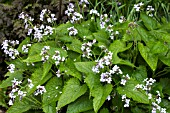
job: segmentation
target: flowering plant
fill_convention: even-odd
[[[32,109],[49,113],[61,112],[74,113],[84,112],[85,113],[94,113],[125,112],[162,112],[160,113],[170,112],[169,101],[170,92],[166,84],[170,84],[170,79],[161,77],[167,75],[170,64],[168,59],[170,58],[169,51],[169,28],[163,26],[170,26],[167,23],[161,24],[152,17],[142,11],[140,12],[142,4],[143,3],[135,4],[133,9],[134,13],[140,13],[140,18],[135,22],[132,20],[126,20],[125,17],[121,17],[116,23],[112,23],[112,15],[101,14],[95,9],[90,10],[88,15],[89,19],[85,20],[82,15],[74,9],[74,4],[70,2],[65,13],[70,19],[67,23],[56,25],[57,18],[47,9],[42,10],[40,17],[40,21],[46,20],[50,25],[34,25],[33,22],[35,20],[23,12],[18,17],[24,21],[25,27],[28,31],[28,37],[24,39],[20,44],[18,41],[5,40],[2,45],[2,49],[12,60],[7,62],[9,71],[6,74],[7,79],[0,84],[0,88],[5,88],[10,87],[8,102],[10,106],[7,112],[10,113],[16,112],[14,113],[28,112]],[[89,2],[86,0],[81,0],[79,5],[83,5],[83,9]]]

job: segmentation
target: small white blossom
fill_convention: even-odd
[[[75,35],[74,36],[78,34],[77,28],[76,30],[74,27],[75,26],[68,28],[67,29],[69,32],[69,36]]]
[[[15,65],[13,64],[11,64],[7,67],[10,73],[14,73],[15,67]]]
[[[35,97],[36,96],[39,94],[41,94],[41,95],[46,92],[46,90],[44,86],[42,86],[38,85],[37,88],[37,89],[34,93]]]
[[[100,15],[97,10],[91,9],[89,14],[96,14],[94,15],[100,16]]]

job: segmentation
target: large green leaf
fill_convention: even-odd
[[[90,100],[88,96],[83,96],[81,97],[74,102],[68,105],[67,112],[68,113],[78,113],[86,111],[94,109],[93,108],[93,103],[91,99]]]
[[[52,63],[46,62],[44,63],[43,64],[43,72],[42,79],[47,75],[50,70],[52,66]]]
[[[137,81],[142,82],[143,82],[144,79],[147,78],[147,70],[145,66],[141,65],[142,66],[137,67],[137,69],[133,72],[132,77],[136,79]]]
[[[170,57],[170,53],[169,51],[166,55],[162,54],[159,55],[159,59],[166,65],[170,66],[170,59],[169,61]]]
[[[55,113],[56,111],[56,102],[55,102],[48,104],[44,104],[42,105],[43,109],[44,112],[47,113]]]
[[[93,33],[93,35],[97,41],[101,43],[106,46],[110,45],[110,42],[108,40],[109,36],[108,35],[104,30],[101,30],[95,33]]]
[[[87,84],[90,90],[90,95],[92,95],[94,97],[93,102],[94,111],[97,112],[103,104],[105,101],[107,97],[111,92],[112,90],[112,85],[110,84],[106,84],[108,85],[102,86],[102,84],[100,82],[100,76],[97,76],[99,75],[89,73],[85,79],[85,81]]]
[[[43,100],[42,98],[43,105],[47,105],[51,103],[56,102],[59,98],[61,94],[60,93],[62,90],[62,79],[60,78],[54,77],[50,79],[47,83],[45,87],[46,91],[43,95]]]
[[[139,42],[138,45],[139,50],[141,55],[150,67],[153,71],[155,71],[157,66],[158,58],[158,56],[153,54],[150,49],[146,46],[143,45],[143,44]]]
[[[36,106],[41,107],[37,104],[39,103],[36,103],[33,99],[28,97],[24,97],[22,100],[19,100],[15,102],[14,103],[7,111],[7,113],[21,113],[27,111],[32,108],[35,108]]]
[[[135,90],[135,87],[138,83],[139,85],[139,82],[132,78],[129,80],[128,81],[125,86],[121,87],[123,86],[119,86],[117,89],[118,93],[122,95],[127,94],[125,95],[129,98],[132,98],[133,100],[138,102],[141,103],[148,104],[149,102],[148,97],[145,91],[141,90]]]
[[[166,53],[168,50],[168,46],[165,45],[164,42],[156,41],[158,42],[154,42],[154,45],[151,49],[151,50],[153,54]],[[150,43],[151,43],[151,42],[150,41]]]
[[[93,65],[94,67],[96,63],[94,62],[78,62],[74,63],[76,68],[77,68],[78,71],[86,73],[93,73],[92,69]]]
[[[82,42],[81,41],[77,39],[73,39],[71,44],[66,44],[66,45],[70,50],[80,53],[82,53],[81,46],[82,46]]]
[[[69,75],[73,76],[79,79],[80,80],[82,80],[82,75],[81,74],[76,68],[73,61],[69,58],[68,58],[65,64],[61,64],[59,69],[62,73],[62,71]]]
[[[99,88],[97,87],[101,86],[100,80],[100,76],[93,73],[88,73],[86,77],[85,76],[85,81],[90,90],[91,93],[94,88]]]
[[[19,80],[20,82],[23,78],[22,74],[23,72],[24,71],[16,70],[18,71],[14,71],[14,73],[12,73],[8,72],[5,76],[9,76],[7,79],[3,80],[1,84],[0,83],[0,88],[5,88],[9,86],[12,86],[12,82],[11,82],[14,78]]]
[[[58,36],[62,36],[68,34],[68,32],[67,28],[74,26],[70,23],[65,23],[67,24],[62,24],[58,26],[54,26],[54,34],[56,34]]]
[[[92,90],[92,96],[94,97],[93,102],[94,111],[97,113],[100,108],[104,103],[110,93],[111,93],[112,89],[112,85],[111,84],[107,84],[104,86],[99,86],[99,87]]]
[[[113,53],[112,58],[112,63],[115,64],[122,64],[130,66],[135,67],[130,61],[126,60],[124,60],[118,57],[118,53],[128,50],[130,47],[131,49],[132,43],[129,43],[126,47],[126,43],[120,40],[116,40],[110,45],[109,50],[110,51]]]
[[[146,26],[148,30],[151,30],[159,28],[161,26],[156,20],[149,16],[145,13],[140,13],[140,16],[142,20],[143,21],[145,26]]]
[[[82,38],[85,36],[91,35],[93,33],[88,29],[86,29],[88,28],[81,25],[77,24],[79,25],[76,25],[75,27],[78,31],[78,36]]]
[[[162,84],[163,89],[162,90],[164,91],[161,91],[165,94],[166,94],[170,95],[170,87],[169,89],[170,79],[168,78],[161,78],[160,81],[161,86]]]
[[[63,92],[58,101],[58,103],[57,108],[59,109],[64,106],[74,101],[79,97],[85,93],[87,89],[87,86],[85,84],[81,86],[79,80],[75,78],[71,78],[64,87]]]

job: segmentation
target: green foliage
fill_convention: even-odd
[[[93,103],[91,99],[90,100],[88,96],[83,96],[79,98],[74,102],[69,105],[68,104],[67,113],[78,113],[90,110],[94,109],[93,108]]]
[[[87,87],[84,83],[84,85],[80,85],[80,83],[78,79],[74,78],[70,79],[64,87],[63,91],[58,101],[57,108],[59,108],[59,109],[64,106],[74,101],[79,97],[85,93],[87,89]]]
[[[38,112],[53,113],[57,112],[76,113],[109,113],[113,112],[120,113],[127,112],[131,113],[142,112],[147,112],[151,111],[153,107],[152,103],[154,102],[158,104],[161,108],[165,108],[170,111],[168,99],[170,95],[170,91],[168,85],[170,82],[169,72],[170,60],[170,38],[169,34],[170,30],[168,21],[164,18],[158,19],[157,10],[153,17],[147,15],[152,12],[146,12],[147,5],[151,5],[152,1],[145,1],[139,12],[137,12],[133,5],[139,3],[139,1],[116,1],[112,0],[104,1],[91,1],[88,6],[98,10],[100,16],[93,14],[89,14],[90,8],[88,11],[86,8],[79,4],[79,1],[71,1],[75,6],[74,12],[76,11],[83,15],[83,19],[73,22],[60,23],[61,16],[64,12],[64,6],[69,2],[65,0],[61,4],[61,0],[43,1],[29,1],[21,3],[24,3],[22,11],[30,11],[29,15],[34,15],[36,21],[32,22],[30,20],[27,24],[31,24],[31,28],[38,27],[43,24],[46,25],[52,25],[53,34],[43,35],[42,40],[37,41],[34,34],[35,30],[31,35],[27,37],[19,33],[23,39],[20,42],[19,46],[15,46],[20,54],[16,56],[16,59],[7,59],[6,64],[15,64],[14,73],[7,72],[4,77],[6,77],[5,80],[0,81],[0,105],[7,108],[7,113]],[[55,6],[50,8],[54,12],[53,8],[60,9],[57,13],[59,21],[51,23],[44,21],[40,21],[37,15],[42,7],[47,8],[51,6],[42,6],[46,3],[49,3]],[[27,44],[32,44],[28,49],[28,53],[23,52],[23,45]],[[15,86],[11,81],[15,78],[23,83]],[[15,26],[19,26],[21,24],[21,20],[16,20]],[[8,106],[7,103],[12,98],[13,106]],[[128,104],[129,100],[123,99],[121,95],[126,95],[127,99],[131,99]],[[19,91],[25,91],[26,95],[19,94]],[[157,103],[157,98],[161,98],[161,103]],[[49,46],[51,49],[44,50],[45,46]],[[12,2],[6,2],[10,8]],[[67,29],[74,26],[74,29],[70,31]],[[23,24],[22,27],[16,28],[15,30],[23,28]],[[103,28],[100,26],[106,22]],[[19,88],[15,92],[13,92],[15,88]],[[114,15],[103,15],[104,13]],[[71,15],[66,20],[72,18]],[[106,18],[110,18],[107,20],[101,20]],[[75,28],[78,33],[74,33]],[[124,3],[120,6],[119,2]],[[51,15],[45,15],[46,18]],[[44,2],[40,6],[40,2]],[[153,97],[149,97],[151,93]],[[160,9],[155,6],[155,9]],[[40,94],[36,94],[38,91]],[[123,19],[121,23],[121,18]],[[10,66],[8,68],[10,71]],[[129,106],[129,108],[124,108]]]

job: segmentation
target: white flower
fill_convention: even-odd
[[[74,36],[77,34],[78,34],[77,28],[76,30],[74,27],[74,26],[66,29],[69,31],[69,36],[75,35]]]
[[[125,79],[121,79],[121,83],[119,84],[125,85],[127,81]]]
[[[56,74],[58,78],[62,75],[61,74],[59,69],[56,73]]]
[[[10,73],[14,73],[15,67],[15,65],[13,64],[11,64],[7,67],[10,72]]]
[[[122,95],[122,100],[123,102],[126,98],[126,94],[124,95]]]
[[[97,10],[91,9],[89,14],[96,14],[94,15],[100,16],[100,15]]]
[[[36,96],[39,94],[41,94],[41,95],[46,92],[46,90],[44,86],[42,86],[38,85],[37,88],[37,89],[34,93],[35,97]]]
[[[13,105],[13,102],[11,98],[8,103],[10,106]]]
[[[148,93],[148,99],[152,99],[152,94],[150,93]]]
[[[109,94],[107,98],[106,98],[108,101],[111,100],[111,96]]]

